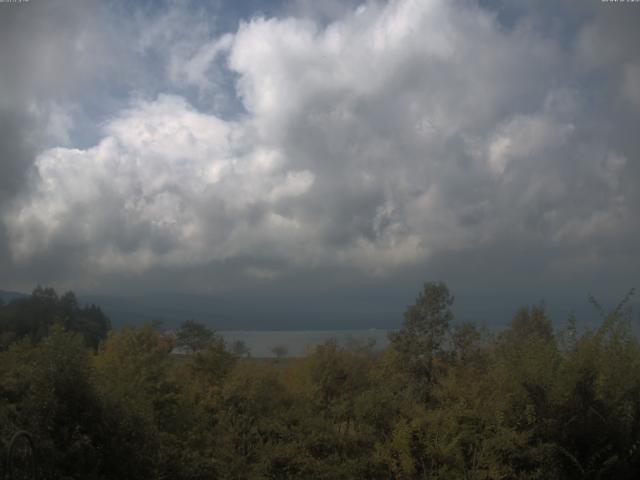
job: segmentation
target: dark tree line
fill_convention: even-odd
[[[111,326],[108,318],[97,305],[80,306],[74,292],[67,292],[60,296],[51,288],[43,288],[38,286],[30,296],[13,300],[5,304],[0,304],[0,350],[14,342],[27,337],[34,344],[38,343],[48,336],[53,326],[58,325],[65,331],[79,333],[83,338],[86,345],[92,348],[97,348],[100,342],[106,339],[107,334]]]
[[[244,349],[227,346],[218,334],[191,320],[174,333],[161,332],[149,325],[110,332],[97,350],[90,348],[84,333],[54,321],[37,343],[27,333],[11,341],[0,354],[0,432],[5,438],[18,429],[29,429],[37,440],[48,479],[56,479],[474,479],[640,479],[640,344],[632,328],[628,296],[609,314],[593,300],[603,319],[597,329],[577,329],[575,318],[556,329],[542,306],[519,309],[506,329],[494,334],[472,324],[455,324],[452,312],[453,296],[443,283],[427,283],[406,313],[403,327],[391,336],[391,345],[381,352],[369,345],[340,346],[333,340],[319,346],[305,358],[276,361],[246,357]]]

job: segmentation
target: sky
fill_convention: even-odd
[[[0,4],[0,289],[29,291],[39,283],[90,295],[141,296],[190,295],[252,306],[250,321],[238,321],[252,328],[340,328],[396,326],[425,281],[444,280],[456,296],[460,316],[484,322],[502,321],[519,305],[544,301],[561,316],[582,306],[588,293],[613,303],[639,282],[640,182],[640,2],[475,0],[322,1],[302,0],[170,1],[33,0]]]

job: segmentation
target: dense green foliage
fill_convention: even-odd
[[[99,342],[105,339],[110,327],[110,321],[96,305],[80,306],[76,297],[71,291],[60,296],[51,288],[37,287],[29,297],[16,299],[6,304],[0,303],[0,349],[4,349],[12,343],[23,338],[27,338],[33,343],[37,343],[48,336],[53,326],[57,325],[65,330],[79,333],[83,338],[86,345],[96,349]]]
[[[89,348],[85,331],[53,322],[46,336],[20,335],[0,350],[0,426],[3,439],[17,429],[29,429],[37,440],[48,479],[367,479],[631,479],[640,478],[640,344],[631,327],[626,298],[596,329],[579,331],[573,319],[556,331],[542,307],[520,309],[506,330],[493,335],[470,324],[455,325],[450,310],[453,298],[444,284],[428,283],[405,315],[405,324],[382,353],[366,345],[343,347],[332,341],[319,346],[305,359],[268,360],[247,358],[243,348],[231,353],[220,337],[189,321],[175,334],[162,333],[149,326],[112,331],[96,350]],[[189,356],[172,353],[176,340],[192,342]]]

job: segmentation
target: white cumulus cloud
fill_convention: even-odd
[[[149,100],[132,102],[103,125],[101,140],[93,148],[51,148],[38,155],[28,188],[4,215],[14,257],[23,261],[58,248],[74,248],[91,269],[142,271],[156,265],[186,266],[250,256],[299,266],[347,265],[379,273],[424,260],[439,253],[480,247],[498,238],[535,237],[544,242],[588,241],[632,215],[622,182],[628,160],[602,137],[595,137],[587,115],[588,101],[575,81],[582,67],[568,63],[564,44],[525,25],[505,30],[495,15],[469,2],[399,0],[383,3],[368,2],[323,26],[309,18],[255,18],[241,24],[236,32],[201,42],[210,27],[202,23],[185,41],[168,49],[168,75],[176,83],[216,89],[221,65],[235,78],[235,94],[243,109],[233,120],[206,112],[175,92]],[[164,29],[174,18],[169,15],[152,22],[137,44],[145,51],[171,39]],[[576,46],[586,65],[600,65],[601,55],[586,48],[597,40],[597,27],[584,30]],[[278,277],[274,267],[246,266],[248,275],[265,279]],[[634,66],[625,72],[626,95],[635,102]]]

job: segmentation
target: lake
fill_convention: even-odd
[[[375,341],[376,349],[382,349],[388,345],[387,330],[381,329],[370,329],[366,330],[332,330],[302,331],[292,330],[270,331],[219,331],[229,345],[238,340],[243,341],[250,350],[253,357],[273,357],[272,348],[276,346],[282,346],[286,348],[289,356],[304,356],[310,349],[331,339],[336,339],[340,345],[346,346],[354,342],[364,343],[370,340]]]

